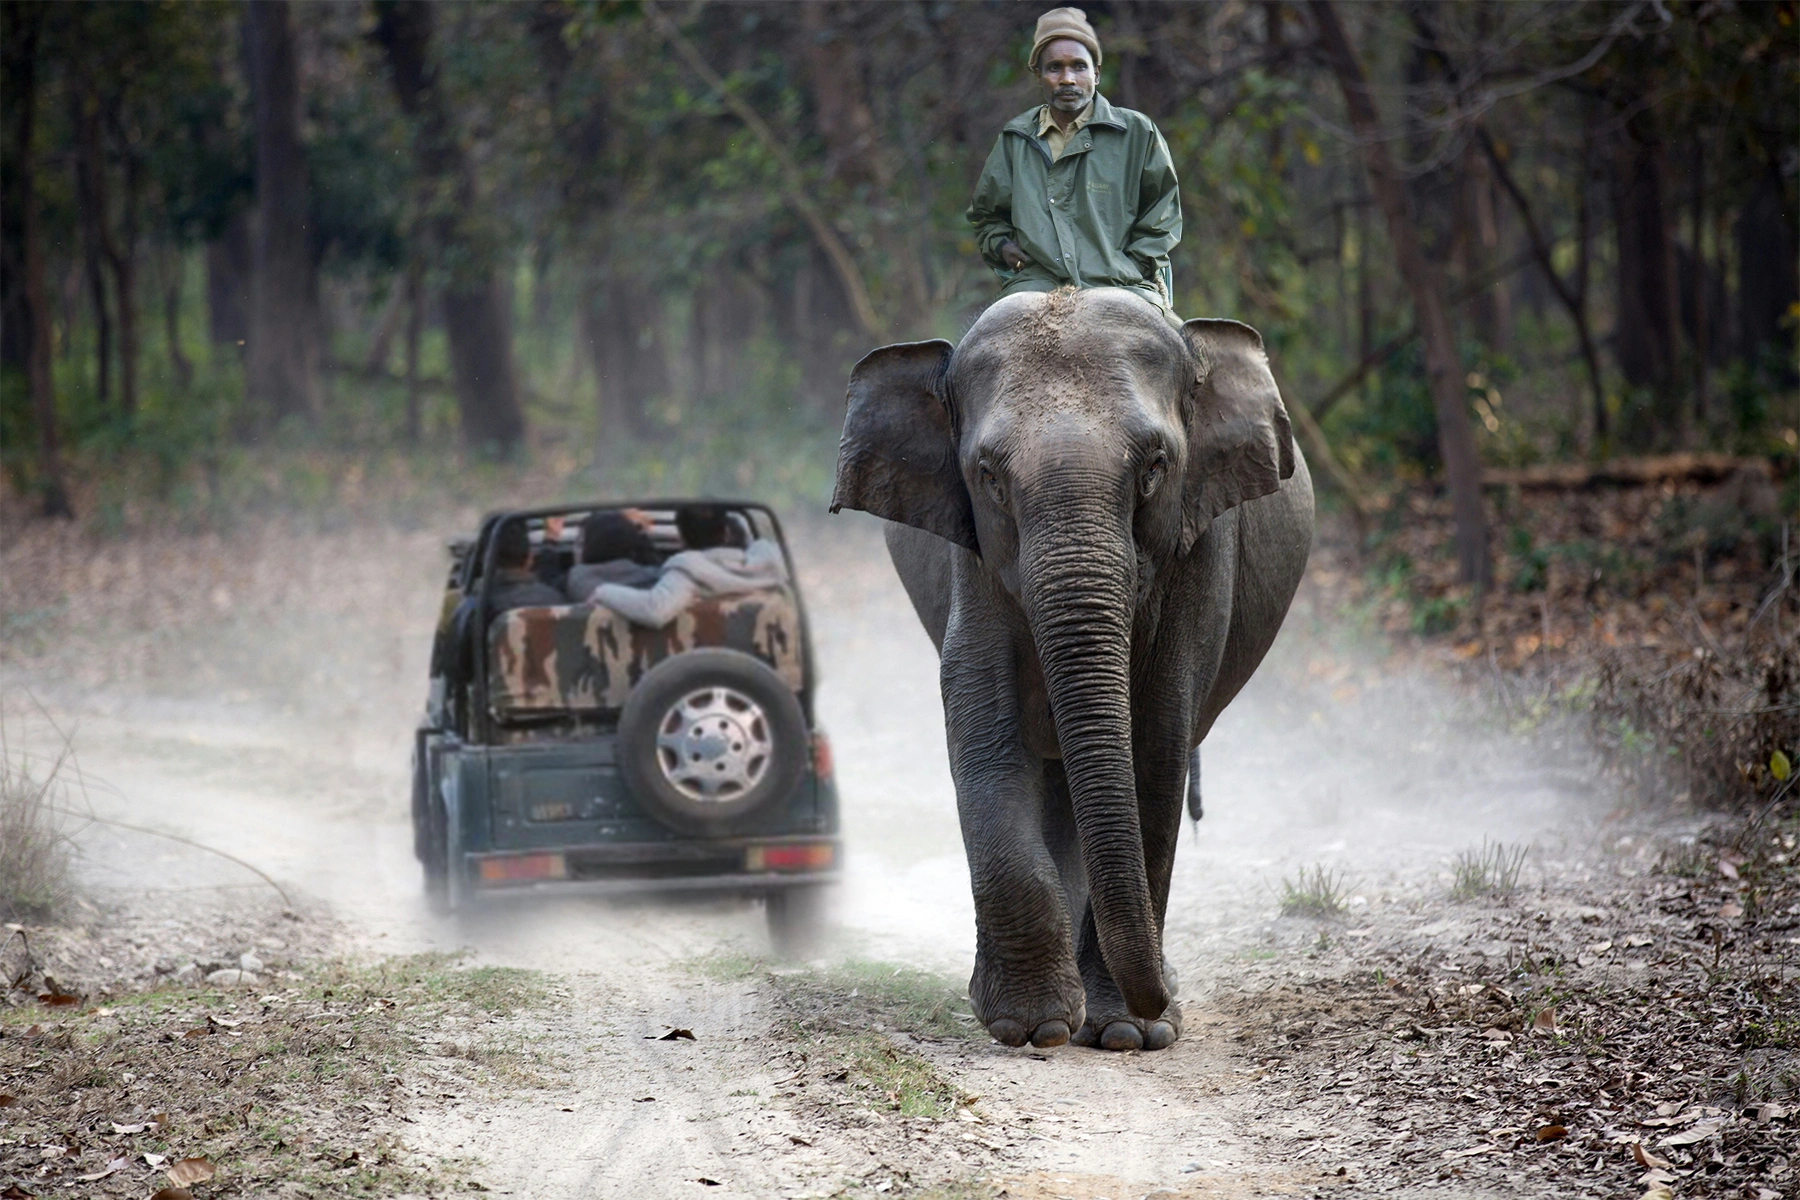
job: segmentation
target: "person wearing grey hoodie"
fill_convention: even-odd
[[[634,624],[655,628],[665,626],[698,600],[779,586],[787,581],[787,568],[779,545],[767,539],[755,539],[742,548],[729,545],[731,524],[726,512],[711,506],[689,506],[676,512],[676,525],[686,549],[668,558],[656,583],[647,589],[614,584],[601,584],[592,591],[591,601],[618,613]]]

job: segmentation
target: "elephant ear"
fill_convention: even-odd
[[[868,354],[853,368],[847,392],[847,411],[840,447],[831,513],[847,506],[928,532],[979,553],[971,501],[960,470],[952,418],[945,390],[945,377],[953,347],[945,340],[887,345]]]
[[[1188,419],[1188,455],[1183,502],[1182,547],[1184,554],[1218,514],[1252,499],[1274,492],[1296,469],[1291,425],[1271,371],[1262,339],[1256,330],[1239,322],[1222,319],[1196,319],[1185,322],[1182,332],[1198,363]]]

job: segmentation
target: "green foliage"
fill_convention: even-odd
[[[1453,862],[1452,898],[1460,900],[1509,896],[1516,890],[1521,872],[1528,853],[1528,847],[1484,839],[1480,848],[1458,852]]]
[[[1310,867],[1301,867],[1294,879],[1283,877],[1280,899],[1281,915],[1322,918],[1340,916],[1346,909],[1347,876],[1339,871],[1317,864]]]
[[[777,143],[755,135],[631,4],[599,0],[433,5],[432,72],[450,128],[430,130],[398,106],[388,61],[362,6],[292,7],[305,59],[302,132],[328,364],[362,364],[406,267],[422,262],[428,292],[495,272],[513,283],[513,357],[533,435],[527,452],[552,478],[606,491],[747,491],[814,502],[827,494],[846,370],[874,341],[960,333],[997,286],[976,255],[962,209],[1001,122],[1037,101],[1022,59],[1030,22],[1004,5],[704,5],[666,12]],[[325,408],[310,429],[274,431],[245,395],[236,347],[185,346],[197,377],[182,387],[164,367],[161,262],[180,261],[181,324],[193,341],[205,322],[202,253],[254,199],[254,82],[245,77],[240,4],[54,5],[41,58],[37,182],[54,319],[56,405],[85,505],[126,523],[147,504],[169,504],[186,520],[218,520],[245,497],[325,493],[315,463],[276,483],[260,457],[271,442],[303,458],[396,456],[455,481],[462,468],[448,348],[437,308],[428,311],[421,355],[423,441],[406,447],[406,389],[391,375],[331,372]],[[1555,271],[1572,281],[1582,263],[1597,338],[1614,337],[1617,253],[1594,126],[1653,119],[1670,151],[1669,189],[1684,187],[1688,145],[1706,147],[1709,212],[1723,232],[1800,137],[1792,5],[1674,8],[1654,22],[1590,5],[1540,9],[1481,3],[1459,6],[1362,5],[1347,13],[1390,120],[1424,244],[1452,294],[1470,414],[1483,461],[1503,467],[1606,450],[1590,430],[1592,399],[1571,322],[1527,261],[1522,225],[1471,137],[1469,89],[1499,97],[1479,117],[1546,234]],[[1110,97],[1157,119],[1182,177],[1187,233],[1172,258],[1179,311],[1242,318],[1262,331],[1290,405],[1313,403],[1370,349],[1414,322],[1331,77],[1297,46],[1292,7],[1161,5],[1094,14],[1112,51],[1102,74]],[[1378,364],[1324,416],[1325,434],[1346,468],[1378,489],[1438,473],[1436,419],[1416,340]],[[139,266],[135,302],[142,404],[130,419],[99,388],[74,115],[85,104],[99,114],[109,236]],[[1715,371],[1713,411],[1692,440],[1750,452],[1794,453],[1782,435],[1800,423],[1790,334]],[[10,359],[0,386],[0,466],[20,490],[35,486],[30,407]],[[857,325],[830,255],[791,199],[798,191],[823,213],[886,324],[879,338]],[[1650,443],[1674,393],[1626,390],[1604,362],[1619,444]],[[467,175],[420,172],[424,133],[461,154]],[[1554,547],[1525,549],[1515,587],[1539,588]],[[1557,74],[1598,46],[1602,52],[1567,88],[1516,84]],[[1715,271],[1743,256],[1712,231],[1700,248]],[[1778,171],[1780,211],[1792,212],[1794,180]],[[122,299],[106,286],[116,357]],[[1584,194],[1591,227],[1585,261],[1577,235]],[[1448,607],[1419,618],[1431,628],[1455,617]],[[1686,218],[1672,231],[1691,259]],[[399,335],[380,370],[397,372]],[[438,216],[460,236],[435,237]]]

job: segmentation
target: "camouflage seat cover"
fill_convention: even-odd
[[[740,650],[764,661],[796,692],[803,686],[799,613],[792,591],[786,586],[699,600],[660,630],[637,626],[605,607],[585,604],[513,609],[495,618],[488,633],[490,703],[495,719],[503,720],[622,708],[630,689],[654,665],[670,655],[696,647],[725,647]]]

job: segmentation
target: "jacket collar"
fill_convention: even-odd
[[[1127,124],[1117,115],[1113,106],[1097,91],[1092,102],[1092,112],[1087,127],[1108,127],[1123,131],[1127,130]],[[1003,127],[1003,131],[1018,133],[1037,141],[1037,130],[1041,105],[1037,105],[1011,120]]]

